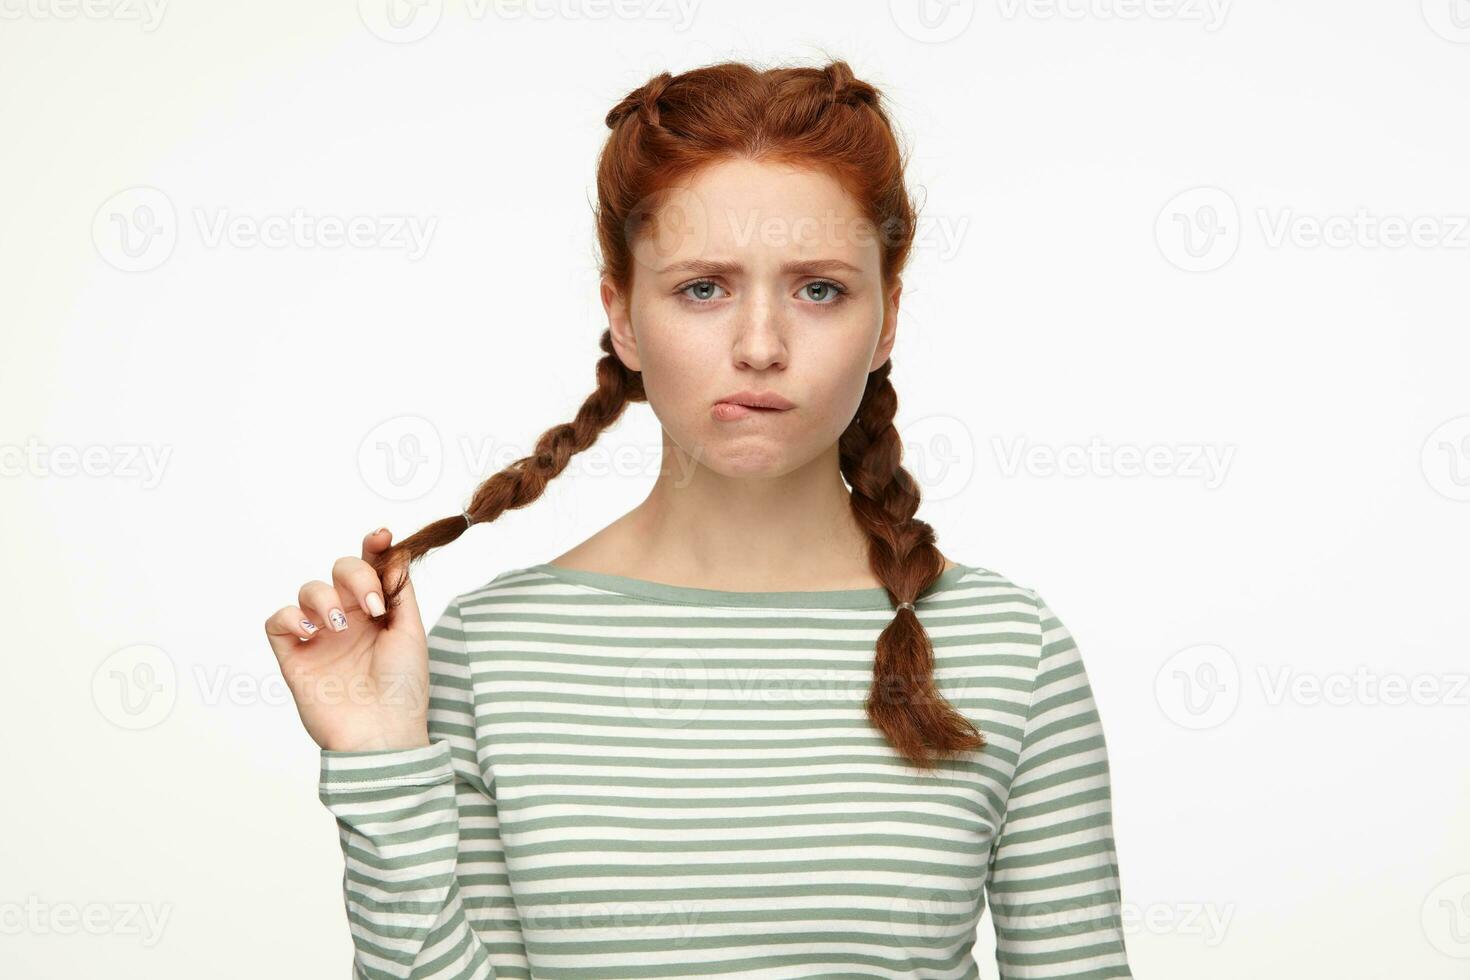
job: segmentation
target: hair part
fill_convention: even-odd
[[[734,157],[816,167],[834,176],[878,232],[885,299],[907,261],[915,235],[916,211],[903,179],[907,162],[876,87],[855,77],[845,61],[835,60],[822,67],[780,67],[761,70],[741,62],[718,63],[675,75],[663,71],[626,95],[604,117],[610,132],[598,159],[596,225],[602,271],[625,295],[630,293],[636,262],[633,246],[673,185],[713,162]],[[840,469],[851,490],[851,513],[867,534],[869,566],[896,605],[921,598],[945,569],[932,526],[915,516],[920,503],[919,485],[901,464],[902,442],[894,423],[897,407],[890,359],[870,373],[857,413],[839,440]],[[915,610],[901,606],[877,638],[873,680],[864,710],[897,751],[921,769],[933,769],[938,758],[984,747],[984,735],[935,689],[933,645]],[[545,430],[532,452],[483,481],[466,511],[476,524],[536,501],[574,455],[592,446],[632,402],[647,401],[640,372],[629,370],[615,353],[610,329],[598,341],[604,354],[596,363],[596,386],[571,421]],[[469,527],[460,514],[428,524],[374,557],[374,566],[384,581],[389,618],[406,579],[406,569],[418,558],[457,539]]]

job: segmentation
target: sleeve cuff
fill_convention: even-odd
[[[379,790],[396,786],[427,786],[454,780],[450,748],[447,741],[435,740],[427,746],[390,750],[364,750],[360,751],[320,750],[319,793],[324,797],[346,792]]]

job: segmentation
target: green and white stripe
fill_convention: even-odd
[[[1128,978],[1103,731],[1077,645],[1040,596],[991,571],[963,565],[948,570],[915,605],[935,647],[937,687],[987,736],[988,746],[926,774],[908,765],[865,717],[875,639],[894,614],[884,589],[748,593],[688,588],[543,564],[511,570],[452,601],[430,632],[430,746],[403,751],[321,752],[320,799],[337,819],[345,861],[343,885],[358,977],[449,978],[976,978],[972,946],[988,895],[1001,978]]]

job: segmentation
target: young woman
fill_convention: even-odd
[[[571,422],[546,431],[531,454],[481,484],[467,509],[393,544],[383,528],[267,621],[267,633],[307,730],[321,748],[320,799],[337,818],[345,859],[344,890],[358,977],[471,978],[799,977],[974,978],[976,924],[989,897],[1001,978],[1128,978],[1103,731],[1077,645],[1041,596],[993,571],[946,560],[918,510],[918,487],[902,466],[890,373],[902,272],[916,228],[901,153],[878,93],[839,60],[819,69],[722,64],[650,79],[606,115],[611,132],[599,162],[597,219],[607,320],[595,388]],[[411,561],[536,498],[630,403],[647,401],[662,425],[664,466],[645,502],[553,561],[508,570],[453,599],[427,635],[407,572]]]

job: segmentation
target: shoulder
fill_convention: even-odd
[[[1040,652],[1052,634],[1065,629],[1038,590],[1018,582],[1003,572],[982,566],[961,563],[962,573],[951,586],[955,600],[968,606],[973,605],[993,625],[1002,626],[1007,634]]]
[[[454,596],[451,602],[452,606],[466,613],[485,607],[514,596],[528,594],[555,582],[552,576],[540,570],[540,566],[533,565],[512,568],[502,571],[487,581]]]
[[[1020,630],[1038,672],[1082,672],[1081,655],[1076,638],[1070,629],[1037,589],[1019,584],[999,572],[972,566],[964,581],[989,591],[1003,607],[1010,623],[1023,626]]]
[[[979,593],[995,601],[1004,601],[1039,607],[1043,602],[1036,590],[1021,584],[1000,571],[978,565],[959,563],[957,567],[961,570],[954,584],[956,588],[962,588],[971,593]]]

